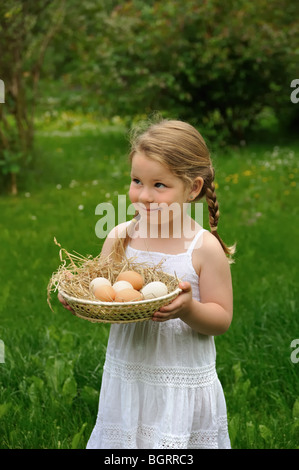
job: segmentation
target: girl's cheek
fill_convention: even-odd
[[[136,189],[133,188],[131,183],[129,190],[129,197],[131,202],[135,202],[137,198],[137,193]]]

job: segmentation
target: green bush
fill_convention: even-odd
[[[166,114],[179,117],[204,126],[213,139],[217,136],[219,143],[232,139],[239,141],[244,138],[245,133],[255,125],[257,116],[266,107],[271,107],[279,119],[290,122],[299,117],[290,100],[290,84],[298,71],[298,20],[294,3],[273,0],[270,7],[268,1],[250,2],[246,0],[230,1],[212,0],[205,2],[178,0],[174,2],[161,0],[146,2],[134,0],[122,2],[108,2],[105,7],[96,2],[78,6],[80,14],[75,17],[74,10],[70,9],[66,37],[68,62],[63,63],[60,58],[55,62],[54,50],[58,50],[59,38],[52,48],[52,66],[57,62],[56,76],[63,75],[66,84],[81,85],[84,90],[83,100],[88,88],[94,104],[107,116],[118,114],[122,116],[147,113],[162,109]],[[70,26],[78,31],[76,38],[70,33]]]

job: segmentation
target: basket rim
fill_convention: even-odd
[[[102,306],[131,305],[138,305],[143,304],[150,303],[162,300],[166,300],[171,297],[175,294],[179,294],[182,290],[182,289],[178,287],[173,291],[163,296],[151,299],[146,299],[137,301],[121,302],[111,302],[97,301],[93,301],[86,299],[79,298],[66,294],[63,290],[59,290],[59,293],[68,300],[74,301],[83,304],[98,306],[104,305]]]

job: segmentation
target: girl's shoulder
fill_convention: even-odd
[[[128,222],[124,222],[114,227],[108,234],[104,242],[102,247],[101,254],[102,257],[106,257],[110,255],[113,250],[113,246],[115,242],[118,238],[126,237]]]
[[[228,262],[227,258],[220,243],[216,237],[212,233],[205,229],[202,236],[197,240],[193,250],[192,257],[194,267],[199,274],[205,265],[214,266],[219,266],[224,263],[227,264]]]
[[[222,247],[219,241],[210,231],[205,229],[206,230],[203,230],[202,236],[198,239],[194,248],[202,248],[204,252],[205,250],[209,251],[211,250],[216,252],[223,251]]]
[[[130,221],[128,222],[124,222],[117,225],[111,230],[107,236],[107,239],[113,239],[115,240],[117,238],[125,237],[126,235],[127,228]]]

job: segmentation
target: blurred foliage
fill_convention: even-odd
[[[120,2],[116,0],[71,1],[7,0],[0,8],[0,32],[1,44],[0,65],[1,77],[6,85],[6,103],[0,107],[0,142],[7,151],[5,159],[0,150],[1,168],[13,178],[13,174],[9,169],[23,168],[25,161],[7,160],[7,155],[27,154],[33,142],[35,112],[48,92],[46,105],[50,109],[77,109],[81,112],[97,112],[101,118],[121,117],[126,123],[138,115],[144,116],[156,111],[168,117],[184,119],[202,128],[207,139],[217,145],[243,141],[268,115],[284,129],[298,129],[299,107],[291,102],[291,82],[299,76],[298,64],[299,22],[296,2],[280,0],[249,2],[245,0],[207,0],[199,2],[195,0],[128,0]],[[38,87],[42,78],[43,88]]]
[[[298,119],[298,110],[290,101],[290,83],[298,74],[298,47],[299,25],[296,3],[279,0],[252,2],[245,0],[211,0],[200,2],[196,0],[156,1],[88,1],[83,4],[73,0],[64,25],[64,34],[54,41],[47,71],[51,73],[54,80],[62,76],[68,86],[80,86],[84,91],[88,90],[96,106],[100,107],[103,114],[124,116],[138,114],[148,114],[156,109],[203,126],[211,137],[222,141],[243,139],[246,131],[252,127],[264,107],[270,107],[286,127]]]

